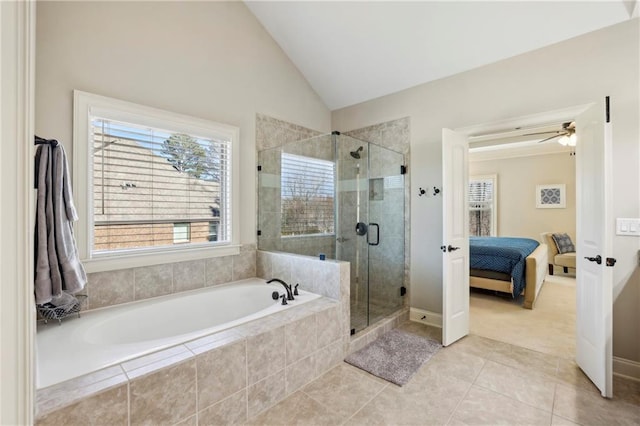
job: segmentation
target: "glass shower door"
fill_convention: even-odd
[[[404,158],[401,154],[373,144],[345,136],[339,136],[336,144],[337,170],[337,199],[336,258],[351,262],[351,285],[350,290],[351,328],[356,332],[397,310],[402,304],[401,289],[405,272],[404,263],[404,176],[400,173]]]
[[[369,220],[368,243],[368,270],[369,324],[374,323],[399,309],[403,305],[402,292],[405,272],[404,239],[405,232],[404,211],[405,190],[404,185],[404,176],[401,172],[401,168],[404,164],[404,155],[377,145],[370,144],[369,151],[368,208]]]

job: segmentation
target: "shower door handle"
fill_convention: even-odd
[[[379,224],[375,223],[369,223],[369,227],[371,230],[371,227],[375,226],[376,228],[376,241],[374,242],[369,241],[369,237],[371,234],[371,232],[370,231],[367,235],[367,242],[369,245],[376,246],[379,244],[380,238],[380,229]]]

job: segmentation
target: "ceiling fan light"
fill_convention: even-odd
[[[576,146],[577,138],[575,133],[572,133],[568,138],[568,145],[573,147]]]
[[[570,140],[568,136],[564,135],[562,137],[558,139],[558,143],[559,143],[564,146],[567,146],[569,143],[570,145]]]

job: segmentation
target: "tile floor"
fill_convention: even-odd
[[[341,364],[250,421],[251,425],[514,425],[640,425],[640,383],[614,378],[614,399],[605,400],[571,360],[473,335],[469,335],[455,344],[442,349],[420,369],[406,386],[398,387],[345,363]],[[402,330],[440,340],[440,330],[416,323],[407,322],[401,326]]]

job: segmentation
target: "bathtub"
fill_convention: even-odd
[[[36,339],[37,389],[42,388],[172,346],[180,344],[266,316],[310,301],[321,296],[301,290],[295,300],[286,305],[272,299],[272,292],[284,293],[284,288],[278,283],[266,284],[265,279],[251,278],[222,285],[84,312],[79,319],[75,316],[65,319],[60,326],[57,321],[38,324]]]

